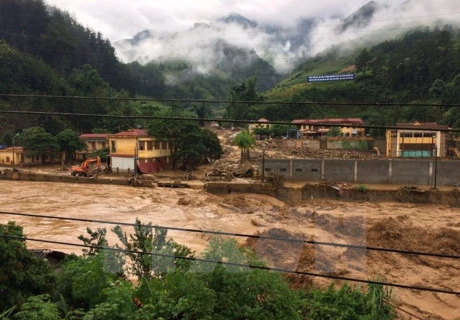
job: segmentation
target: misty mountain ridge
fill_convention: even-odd
[[[167,85],[177,85],[198,77],[217,77],[225,82],[229,81],[238,83],[253,77],[258,77],[257,90],[261,92],[269,89],[285,78],[306,60],[330,49],[339,50],[347,55],[360,49],[372,46],[387,40],[395,39],[415,28],[430,26],[441,26],[445,24],[460,25],[455,15],[444,14],[447,6],[436,11],[438,7],[428,0],[402,0],[398,1],[382,0],[373,0],[351,12],[342,16],[322,17],[307,17],[298,19],[290,25],[263,22],[235,13],[208,22],[198,21],[185,31],[171,31],[143,30],[130,39],[125,39],[114,43],[117,55],[123,62],[138,62],[144,65],[151,62],[168,66],[163,71]],[[181,61],[183,68],[177,68],[176,61]],[[446,3],[452,0],[441,0]]]
[[[370,2],[366,4],[360,8],[355,12],[349,16],[343,19],[341,24],[338,27],[338,32],[343,32],[350,28],[365,28],[371,23],[374,16],[378,11],[385,8],[385,6],[374,1],[370,1]]]
[[[210,23],[197,22],[190,28],[182,32],[169,32],[153,30],[143,30],[130,39],[125,39],[115,42],[114,46],[123,62],[131,62],[136,61],[143,64],[153,61],[163,62],[169,59],[178,60],[186,60],[201,70],[211,70],[223,63],[222,58],[227,61],[228,55],[218,49],[233,50],[239,50],[238,60],[252,61],[256,56],[266,61],[281,74],[291,71],[291,59],[297,60],[306,56],[309,42],[308,35],[316,19],[301,19],[294,27],[288,28],[274,24],[260,24],[237,13],[231,13],[230,15],[218,19]],[[243,52],[246,52],[247,57],[242,57]],[[286,59],[290,60],[286,66]],[[204,63],[208,66],[199,66]]]

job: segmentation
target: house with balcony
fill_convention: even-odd
[[[135,170],[139,173],[154,173],[166,168],[170,162],[171,150],[170,144],[166,141],[162,141],[148,135],[146,129],[132,129],[118,133],[109,135],[108,136],[110,164],[113,172],[122,171]]]
[[[440,125],[434,122],[422,122],[416,121],[411,123],[397,123],[394,129],[387,129],[386,134],[387,149],[386,156],[389,157],[435,157],[433,156],[444,157],[447,155],[447,141],[451,140],[450,133],[440,130],[446,130],[450,128],[446,125]]]
[[[353,127],[354,126],[364,126],[364,121],[359,118],[325,118],[323,119],[294,119],[291,123],[296,126],[299,133],[302,137],[313,139],[314,138],[319,138],[327,136],[332,127],[336,127],[340,128],[342,136],[347,137],[361,137],[365,136],[365,129],[361,128]]]
[[[108,134],[98,134],[90,133],[88,134],[81,134],[79,137],[81,141],[85,143],[86,146],[86,150],[80,150],[75,153],[76,159],[80,161],[83,161],[88,158],[93,157],[96,152],[104,149],[108,147]]]

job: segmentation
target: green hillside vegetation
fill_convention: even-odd
[[[443,28],[414,30],[398,39],[386,41],[380,44],[343,56],[336,50],[320,56],[309,59],[299,65],[292,74],[264,94],[265,101],[306,102],[407,103],[427,103],[454,104],[460,102],[460,34],[459,29],[448,26]],[[405,107],[401,108],[381,107],[341,107],[312,105],[304,107],[288,107],[284,106],[259,108],[256,117],[263,116],[272,120],[288,120],[309,117],[313,118],[339,116],[360,116],[370,124],[393,125],[397,122],[414,121],[434,121],[454,127],[459,128],[460,124],[457,108],[442,107],[436,108]],[[356,68],[357,77],[354,81],[306,83],[307,75],[317,75],[346,73]],[[291,116],[285,118],[286,113]]]
[[[79,25],[70,15],[55,8],[48,8],[42,0],[0,1],[0,19],[5,26],[0,35],[0,92],[10,94],[24,94],[99,97],[141,97],[159,99],[227,100],[234,103],[206,104],[207,116],[224,116],[229,118],[254,120],[264,117],[270,120],[291,120],[295,118],[314,118],[359,116],[369,124],[387,126],[406,121],[434,121],[456,128],[460,128],[460,111],[454,107],[408,107],[404,103],[456,104],[460,99],[460,30],[451,26],[414,29],[401,37],[352,52],[336,48],[301,62],[289,76],[281,79],[267,62],[259,58],[255,52],[233,47],[223,41],[216,47],[222,49],[224,57],[217,68],[205,74],[198,73],[191,64],[183,61],[153,61],[145,65],[137,63],[123,64],[117,58],[113,47],[102,35]],[[1,97],[0,108],[28,111],[70,112],[88,114],[105,114],[121,116],[155,115],[162,109],[173,107],[192,111],[204,107],[204,103],[148,103],[93,99],[82,100],[6,97]],[[146,124],[139,120],[85,117],[1,115],[0,120],[0,142],[7,143],[14,133],[33,126],[45,127],[53,136],[67,128],[80,132],[112,132]],[[354,81],[306,83],[307,75],[339,74],[355,70],[357,76]],[[354,103],[402,103],[402,106],[392,107],[314,105],[315,102]],[[238,104],[238,100],[264,101],[264,104]],[[278,105],[277,101],[295,103],[291,105]],[[307,106],[294,104],[297,102],[313,102]]]

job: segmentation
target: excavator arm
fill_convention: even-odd
[[[71,171],[71,175],[74,176],[87,176],[91,169],[91,168],[90,164],[96,162],[95,166],[97,170],[99,170],[101,166],[101,161],[100,157],[94,157],[88,159],[83,162],[82,162],[80,166],[72,166]]]

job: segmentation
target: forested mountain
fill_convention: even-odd
[[[345,48],[338,45],[310,58],[294,57],[297,65],[282,81],[273,61],[262,59],[256,50],[235,45],[226,40],[224,33],[228,25],[250,32],[263,31],[277,47],[286,42],[285,52],[301,52],[310,46],[308,34],[317,22],[313,19],[299,21],[291,31],[274,25],[262,25],[236,14],[220,19],[215,26],[197,24],[186,32],[187,36],[206,34],[206,30],[214,28],[214,37],[195,45],[197,51],[182,52],[183,59],[173,55],[151,61],[123,63],[118,59],[114,48],[102,34],[83,27],[68,14],[57,9],[48,7],[43,0],[0,0],[0,92],[4,94],[42,94],[111,97],[126,97],[131,96],[176,99],[256,100],[298,102],[355,102],[364,103],[387,102],[398,103],[421,102],[452,104],[460,102],[460,34],[458,26],[445,26],[413,28],[401,36],[372,45],[352,44]],[[364,106],[355,107],[280,105],[274,103],[254,105],[221,104],[206,105],[206,108],[232,118],[256,119],[263,117],[272,120],[289,120],[302,117],[361,116],[370,124],[389,125],[405,121],[435,121],[460,128],[460,115],[456,108],[376,107]],[[75,100],[8,97],[2,96],[0,100],[0,108],[19,110],[114,114],[119,115],[153,115],[163,106],[107,100]],[[133,120],[106,120],[90,117],[65,117],[38,115],[25,117],[9,115],[1,117],[0,141],[8,141],[4,136],[34,125],[43,126],[54,134],[66,128],[71,128],[79,132],[102,131],[114,131],[140,124]],[[338,33],[365,26],[384,8],[374,2],[370,2],[352,15],[342,19]],[[180,35],[157,34],[146,31],[123,43],[135,47],[155,40],[168,50],[172,39],[180,39]],[[355,81],[327,83],[305,83],[308,75],[336,74],[346,72],[357,72]],[[181,108],[203,108],[189,103],[181,104]],[[219,29],[224,36],[218,39]],[[212,54],[201,55],[205,51]]]
[[[0,37],[13,47],[24,53],[40,58],[52,67],[61,77],[66,77],[75,69],[80,69],[83,65],[88,64],[98,71],[98,73],[116,89],[130,89],[130,81],[126,67],[116,58],[114,49],[108,40],[104,39],[101,33],[97,33],[82,26],[66,12],[53,8],[47,7],[42,0],[1,0],[0,5]]]
[[[265,100],[299,102],[394,103],[425,103],[458,104],[460,100],[460,30],[449,25],[445,27],[430,29],[431,28],[416,29],[397,39],[386,41],[374,46],[354,51],[343,52],[337,48],[303,62],[284,81],[264,94]],[[299,117],[319,117],[360,115],[370,124],[393,125],[397,122],[412,121],[434,121],[460,128],[460,115],[455,107],[384,107],[345,107],[312,105],[304,107],[295,106],[287,107],[280,107],[275,104],[263,108],[253,107],[254,118],[262,116],[275,120],[284,120]],[[357,76],[355,81],[312,83],[307,83],[306,78],[310,75],[337,74],[356,71]]]

